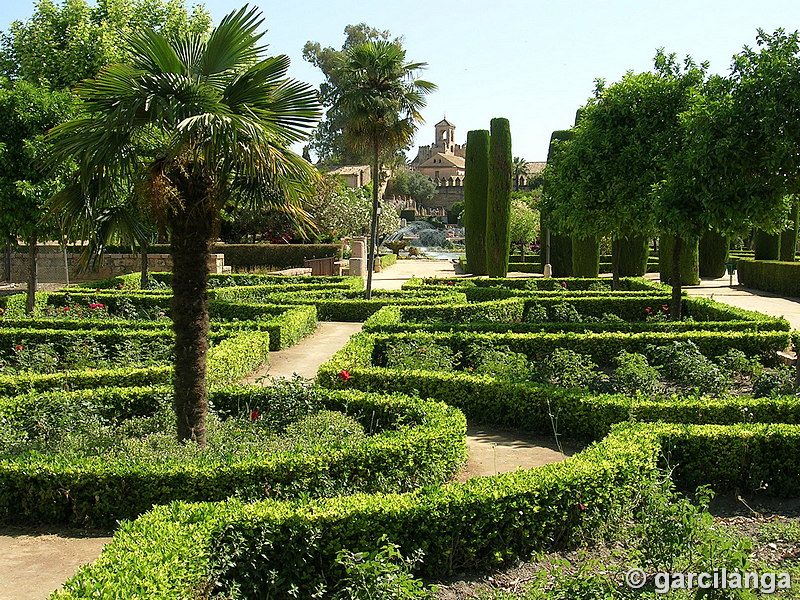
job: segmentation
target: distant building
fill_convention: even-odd
[[[331,169],[329,173],[342,177],[348,187],[355,188],[359,188],[372,182],[371,172],[371,167],[368,165],[347,165]]]
[[[444,119],[435,125],[435,142],[431,145],[419,147],[417,156],[410,164],[410,168],[421,173],[439,185],[450,178],[450,185],[461,185],[465,172],[465,153],[466,145],[455,144],[455,126]],[[454,183],[457,177],[459,183]]]

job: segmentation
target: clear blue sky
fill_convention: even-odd
[[[408,59],[429,63],[423,77],[440,86],[430,97],[415,144],[433,143],[433,125],[444,116],[456,126],[456,141],[464,142],[467,130],[488,128],[491,117],[506,117],[511,121],[514,155],[533,161],[545,160],[551,131],[570,127],[576,110],[591,94],[595,77],[616,81],[628,70],[649,70],[657,47],[680,55],[691,54],[697,61],[710,60],[712,72],[727,73],[731,57],[746,44],[754,46],[757,27],[770,31],[780,27],[792,31],[800,28],[800,0],[604,0],[493,0],[364,2],[352,0],[259,0],[268,32],[266,38],[272,53],[285,53],[292,58],[291,76],[316,85],[322,80],[320,72],[302,60],[301,51],[306,40],[319,41],[323,46],[342,47],[344,26],[361,22],[404,37]],[[4,0],[0,28],[6,30],[11,21],[28,17],[33,11],[33,3]],[[205,0],[215,22],[241,4],[220,0]]]

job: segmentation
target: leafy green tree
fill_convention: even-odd
[[[346,82],[340,69],[341,64],[353,48],[368,41],[383,41],[391,43],[402,49],[402,38],[392,36],[390,31],[373,28],[364,23],[348,25],[344,28],[345,40],[340,50],[330,47],[322,47],[319,42],[307,41],[303,49],[303,57],[306,61],[319,68],[325,77],[325,81],[320,86],[320,95],[326,110],[325,116],[311,137],[310,146],[317,156],[319,161],[328,164],[370,164],[370,152],[364,152],[355,148],[345,140],[344,130],[347,122],[347,115],[343,114],[336,103],[342,87]]]
[[[401,169],[396,171],[388,182],[387,189],[387,193],[408,196],[421,203],[425,203],[431,200],[434,196],[436,192],[436,185],[426,177],[419,172],[406,169]]]
[[[425,67],[426,63],[407,62],[405,52],[397,43],[382,40],[374,41],[370,40],[349,49],[336,70],[336,80],[342,83],[335,97],[334,109],[347,119],[344,129],[345,139],[350,146],[358,151],[371,153],[372,174],[381,173],[381,156],[394,151],[408,144],[412,139],[418,123],[422,121],[420,110],[426,105],[424,96],[435,89],[435,85],[427,81],[415,78],[415,73]],[[366,297],[371,298],[372,276],[377,239],[379,179],[376,174],[373,178],[373,197]]]
[[[42,167],[44,158],[50,151],[44,135],[49,129],[73,115],[75,111],[75,102],[69,93],[53,91],[22,81],[13,82],[3,81],[0,90],[0,120],[3,124],[0,134],[0,237],[7,243],[16,243],[17,238],[22,238],[27,242],[29,250],[28,311],[33,311],[34,294],[37,285],[36,262],[37,243],[41,240],[60,238],[60,229],[55,221],[40,222],[47,198],[57,191],[62,181],[59,172],[47,173]]]
[[[35,84],[56,89],[67,88],[86,78],[94,76],[105,64],[127,61],[129,51],[123,41],[129,34],[143,28],[157,30],[169,35],[206,32],[210,24],[210,14],[201,6],[195,4],[190,15],[182,0],[100,0],[94,5],[90,5],[84,0],[65,0],[60,4],[47,0],[39,0],[31,17],[24,21],[15,21],[0,38],[0,71],[13,80],[23,79]]]
[[[348,237],[368,235],[370,230],[371,198],[370,193],[360,188],[350,188],[335,176],[323,175],[317,184],[313,194],[304,205],[316,226],[318,239],[335,240]],[[377,230],[378,236],[394,233],[400,228],[399,212],[393,207],[384,205],[378,217]]]
[[[511,243],[519,246],[523,262],[525,262],[525,254],[526,248],[536,240],[539,234],[539,213],[528,204],[521,200],[512,200],[510,220],[510,235]]]
[[[309,86],[286,78],[289,59],[285,56],[265,57],[259,29],[263,21],[258,10],[245,7],[226,16],[208,37],[190,33],[173,37],[149,29],[130,35],[130,64],[108,64],[95,78],[82,82],[75,91],[84,103],[85,115],[57,127],[53,133],[54,159],[77,161],[78,188],[88,197],[102,203],[124,181],[135,181],[154,214],[170,229],[173,264],[173,328],[176,336],[174,392],[178,437],[206,444],[207,394],[205,381],[208,334],[207,261],[211,242],[215,238],[223,205],[234,197],[243,205],[273,207],[277,190],[285,209],[301,213],[299,197],[318,174],[308,163],[288,149],[291,144],[304,140],[320,113],[316,92]]]

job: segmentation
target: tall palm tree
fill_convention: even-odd
[[[514,157],[512,161],[512,175],[514,183],[514,190],[519,192],[521,178],[529,174],[527,161],[523,158],[519,157]]]
[[[285,78],[289,60],[286,56],[266,57],[258,30],[263,22],[259,10],[245,7],[228,15],[208,36],[189,34],[174,38],[148,30],[130,35],[131,62],[105,66],[95,78],[82,82],[75,90],[84,102],[85,116],[56,127],[52,134],[57,159],[74,159],[81,192],[101,205],[123,181],[132,182],[150,210],[170,231],[173,262],[173,289],[172,314],[175,343],[174,399],[179,439],[190,439],[204,445],[207,402],[205,379],[208,342],[207,258],[218,227],[221,205],[234,199],[250,207],[283,208],[303,216],[299,200],[316,174],[312,166],[288,149],[291,144],[303,140],[321,115],[317,94],[310,86]],[[282,193],[277,201],[273,193],[277,188]]]
[[[415,73],[428,65],[422,62],[414,63],[406,61],[406,53],[398,43],[384,40],[372,40],[350,47],[337,67],[337,77],[341,82],[333,107],[347,118],[344,130],[345,138],[356,151],[370,152],[372,160],[373,193],[370,246],[368,255],[366,297],[371,298],[377,234],[378,193],[380,182],[380,159],[409,144],[412,139],[418,123],[422,122],[420,111],[426,104],[424,96],[437,88],[433,83],[415,78]]]

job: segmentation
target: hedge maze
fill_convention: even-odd
[[[699,485],[745,494],[796,496],[800,490],[800,409],[796,395],[785,392],[775,354],[793,343],[788,322],[701,299],[685,298],[685,320],[668,320],[669,290],[641,279],[622,279],[623,290],[612,292],[606,279],[413,279],[399,292],[376,293],[370,303],[359,298],[359,282],[346,278],[283,278],[225,274],[212,282],[212,427],[234,434],[205,454],[171,444],[157,433],[169,408],[170,355],[147,351],[154,364],[132,366],[137,346],[169,347],[169,289],[137,291],[133,275],[37,298],[37,317],[23,318],[17,298],[7,299],[0,325],[1,392],[0,520],[15,523],[110,524],[125,518],[100,558],[74,576],[54,598],[175,598],[332,597],[345,574],[337,556],[341,550],[372,551],[390,540],[407,556],[421,549],[420,576],[438,578],[466,569],[488,570],[537,551],[576,547],[604,531],[610,519],[624,520],[667,472],[679,490],[691,494]],[[466,456],[464,432],[468,419],[583,441],[587,449],[560,463],[457,483],[451,481]],[[319,370],[315,388],[291,381],[269,388],[230,386],[272,350],[288,346],[313,330],[317,319],[365,321],[364,329]],[[76,418],[98,440],[115,437],[146,439],[98,454],[68,431]],[[36,344],[49,346],[37,364],[52,364],[51,373],[26,372],[19,355]],[[113,367],[90,370],[74,356],[81,344]],[[85,314],[74,319],[57,314],[60,308]],[[155,278],[168,285],[168,273]]]

